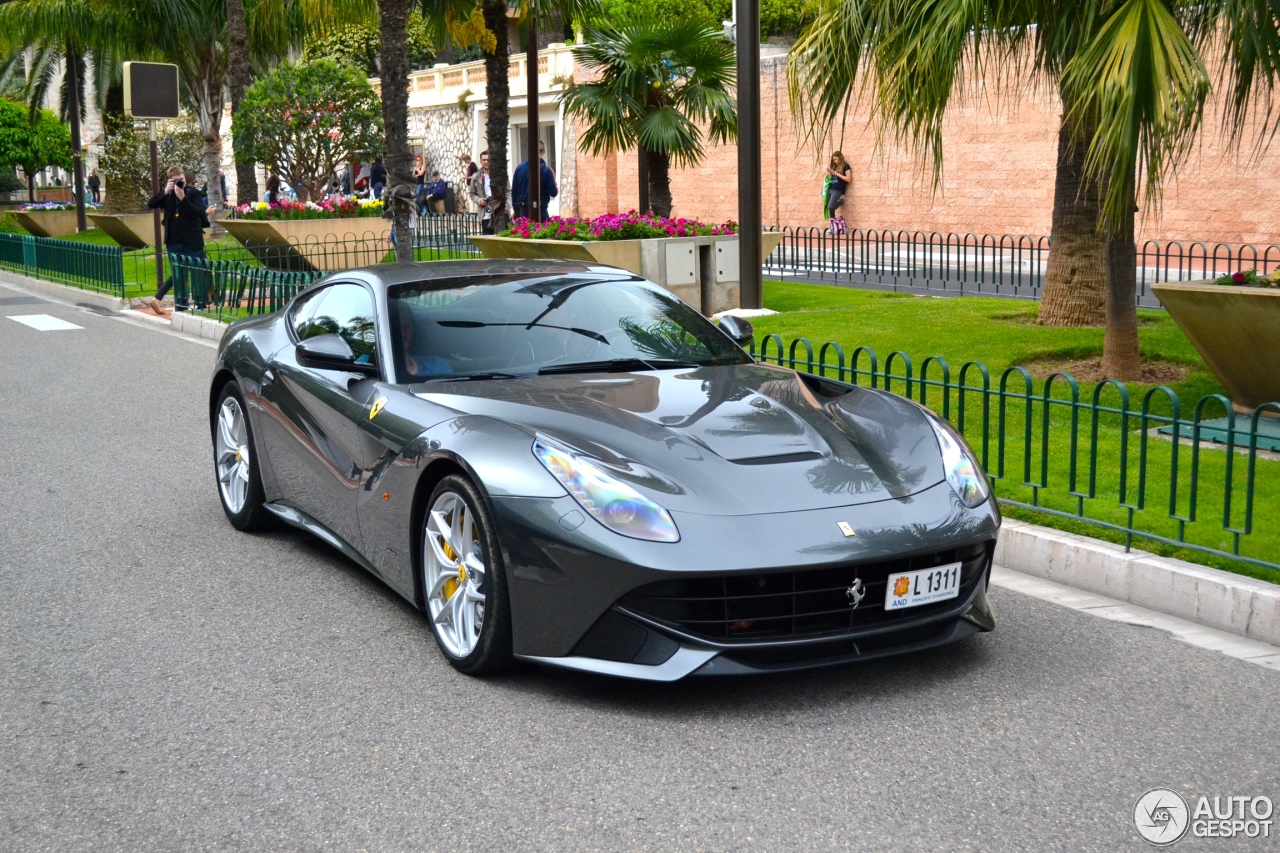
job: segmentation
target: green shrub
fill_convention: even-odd
[[[814,20],[817,10],[816,0],[761,0],[760,11],[762,38],[781,36],[793,39],[805,26]]]
[[[29,233],[18,223],[16,218],[12,212],[4,212],[0,217],[0,233],[25,234]]]

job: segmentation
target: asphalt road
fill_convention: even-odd
[[[457,674],[444,663],[420,614],[361,569],[300,532],[240,535],[226,522],[216,498],[207,426],[206,385],[214,351],[197,343],[95,313],[48,303],[14,303],[19,294],[0,287],[0,849],[16,851],[354,850],[1144,850],[1131,819],[1136,798],[1158,785],[1190,794],[1280,796],[1280,673],[1172,641],[1165,633],[1113,623],[1002,590],[993,590],[1000,630],[939,651],[808,674],[648,685],[532,668],[482,681]],[[66,319],[82,330],[39,332],[4,317],[38,312]],[[1177,849],[1263,849],[1259,842],[1186,839]]]

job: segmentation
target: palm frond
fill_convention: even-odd
[[[1143,179],[1144,195],[1151,205],[1159,202],[1163,178],[1169,168],[1184,159],[1199,127],[1210,84],[1209,74],[1186,32],[1163,0],[1123,0],[1094,36],[1066,66],[1063,78],[1064,107],[1068,123],[1089,145],[1085,165],[1086,177],[1106,188],[1100,222],[1104,229],[1119,228],[1134,204],[1132,177],[1140,157],[1145,164]]]

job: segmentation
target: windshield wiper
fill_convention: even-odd
[[[476,372],[478,373],[460,374],[455,375],[450,374],[427,377],[420,379],[425,383],[431,383],[459,381],[506,379],[518,378],[516,374],[501,372]]]
[[[643,359],[635,357],[550,365],[537,370],[539,375],[603,372],[626,372],[686,368],[697,368],[704,365],[692,362],[664,359]]]

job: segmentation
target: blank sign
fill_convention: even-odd
[[[124,66],[124,85],[125,115],[139,119],[170,119],[179,117],[179,98],[178,69],[176,65],[166,63],[126,62]]]
[[[46,314],[34,314],[32,315],[12,315],[8,318],[40,331],[75,330],[83,327]]]

